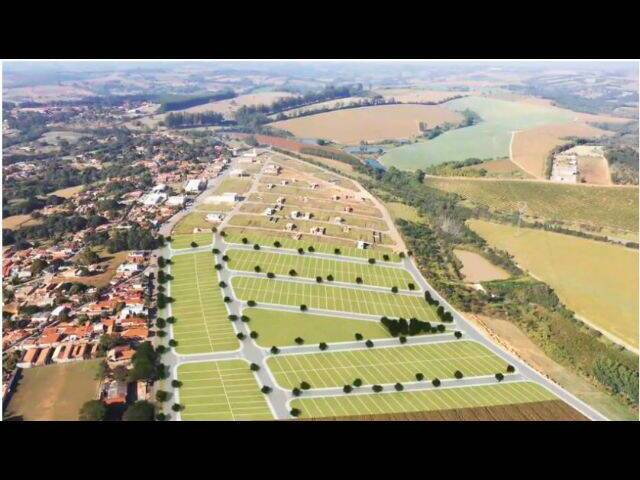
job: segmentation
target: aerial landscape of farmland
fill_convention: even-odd
[[[5,420],[163,421],[377,421],[637,420],[638,414],[639,259],[638,120],[638,65],[632,62],[557,65],[533,62],[388,63],[328,62],[274,62],[176,61],[113,70],[108,62],[83,69],[71,61],[49,66],[10,61],[3,72],[3,371]]]

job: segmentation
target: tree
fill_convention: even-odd
[[[405,336],[399,336],[399,341],[401,344],[405,344],[407,341],[407,337]]]
[[[515,368],[514,366],[509,364],[506,369],[506,370],[508,373],[512,373],[515,372]]]
[[[416,288],[414,283],[407,283],[409,284],[407,286],[410,291],[416,290],[414,289]]]
[[[303,311],[307,311],[308,308],[307,305],[303,304],[300,305],[300,310]]]
[[[375,393],[379,393],[383,391],[383,387],[380,385],[373,385],[372,387],[372,391]]]
[[[396,293],[398,293],[398,288],[397,286],[393,286],[392,288],[391,286],[391,292],[395,294]]]
[[[275,248],[279,248],[281,247],[281,243],[279,241],[275,241],[273,244]]]
[[[415,377],[417,381],[423,381],[424,379],[424,375],[421,373],[416,373]]]
[[[271,393],[272,389],[270,386],[265,385],[261,388],[261,392],[264,394],[268,394]]]
[[[361,379],[360,378],[356,378],[352,383],[354,387],[360,387],[362,384],[363,383]]]
[[[242,341],[243,340],[246,338],[245,334],[241,332],[240,332],[238,333],[237,333],[236,337],[240,340]]]
[[[182,382],[178,380],[172,380],[171,385],[174,388],[180,388],[182,386]]]
[[[254,244],[253,247],[254,250],[260,250],[260,245],[258,244]]]
[[[99,400],[91,400],[84,403],[80,409],[79,414],[79,420],[84,421],[102,421],[106,418],[107,409],[105,405]]]
[[[458,331],[456,331],[455,330],[454,335],[456,339],[460,339],[462,336],[462,332]]]
[[[304,249],[300,247],[300,248],[297,249],[297,250],[300,255],[304,254]]]
[[[260,366],[259,365],[255,363],[251,363],[250,368],[250,370],[255,372],[260,370]]]
[[[191,247],[194,248],[198,247],[198,243],[194,241],[193,240],[190,244]]]
[[[389,255],[388,254],[384,254],[383,256],[383,260],[385,261],[389,261],[390,259]]]
[[[76,258],[76,264],[88,266],[100,262],[100,256],[94,251],[91,248],[87,247],[80,252]]]
[[[258,332],[256,331],[251,331],[250,333],[250,337],[253,339],[257,339],[258,337]]]
[[[347,394],[351,392],[352,392],[353,388],[352,386],[348,384],[343,386],[343,392]]]
[[[329,274],[326,278],[327,278],[327,281],[333,281],[334,279],[333,275]]]
[[[357,284],[361,284],[363,283],[363,279],[360,277],[356,277],[355,281],[356,281]]]
[[[375,258],[369,258],[368,261],[368,263],[373,265],[373,264],[377,263],[376,262]]]
[[[294,408],[289,411],[290,415],[294,417],[298,417],[301,413],[300,409]]]
[[[215,265],[215,269],[219,271],[223,269],[223,265],[218,263],[218,264]]]
[[[171,316],[166,319],[167,323],[174,324],[176,322],[176,318],[173,316]]]
[[[305,342],[304,341],[303,338],[299,337],[296,337],[294,340],[296,344],[301,345]]]
[[[174,339],[170,339],[168,343],[169,346],[174,348],[178,346],[178,342]]]
[[[162,390],[158,390],[156,393],[156,400],[159,402],[164,402],[168,400],[170,395],[169,392]]]
[[[178,404],[179,403],[174,403],[171,408],[174,412],[178,412],[182,410],[182,405]]]
[[[160,317],[156,319],[156,327],[161,329],[165,328],[167,323],[165,319]]]
[[[279,353],[280,351],[278,347],[274,346],[272,346],[270,350],[271,353],[274,354],[274,355]]]
[[[212,253],[216,255],[221,253],[221,251],[217,248],[213,248],[212,251]]]
[[[463,374],[461,371],[457,370],[454,373],[454,377],[457,379],[462,379],[464,375]]]
[[[319,349],[323,351],[327,349],[328,349],[328,345],[324,342],[320,342],[319,345]]]
[[[154,405],[149,402],[145,401],[137,401],[130,405],[123,414],[122,421],[153,421],[155,417],[155,409]]]
[[[249,317],[246,315],[241,315],[241,317],[240,318],[242,322],[247,323],[250,321],[250,317]]]
[[[254,271],[257,273],[260,273],[261,271],[261,267],[257,265],[254,267]]]
[[[295,269],[291,269],[289,272],[289,275],[292,276],[296,276],[297,274],[297,273]]]
[[[237,321],[238,317],[238,316],[234,314],[230,314],[229,316],[228,314],[228,319],[231,321]]]
[[[243,237],[241,241],[242,241],[243,244],[247,244],[248,243],[248,239],[245,237]]]
[[[219,283],[219,287],[224,289],[225,287],[226,289],[227,285],[224,281],[220,281]]]
[[[156,421],[165,421],[169,418],[165,413],[161,412],[156,415]]]
[[[374,345],[374,344],[369,338],[365,343],[365,344],[368,348],[372,348]]]
[[[311,387],[309,383],[305,381],[302,381],[300,384],[300,388],[303,390],[309,390]]]
[[[112,371],[113,378],[117,381],[122,382],[126,381],[128,377],[129,373],[128,369],[124,366],[116,366]]]
[[[267,278],[271,279],[275,278],[275,274],[272,272],[268,272],[267,274]]]
[[[315,252],[315,248],[313,246],[309,246],[307,250],[311,253]]]
[[[334,249],[334,254],[336,255],[340,255],[341,253],[341,249],[337,248]]]
[[[248,300],[247,303],[248,306],[250,307],[254,307],[258,304],[253,300]]]
[[[439,387],[441,385],[441,381],[437,378],[434,378],[432,381],[432,385],[435,387]]]
[[[229,256],[225,254],[225,255],[222,256],[222,260],[225,262],[228,262],[229,260]]]
[[[316,276],[316,282],[318,283],[322,283],[323,280],[321,276]]]
[[[504,375],[501,373],[499,372],[495,374],[495,377],[498,382],[500,382],[504,379]]]
[[[296,397],[300,396],[302,393],[302,391],[298,388],[296,387],[292,389],[292,395]]]
[[[404,386],[400,383],[399,382],[394,385],[395,390],[399,392],[404,390]]]

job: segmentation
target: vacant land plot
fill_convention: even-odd
[[[432,411],[366,415],[328,418],[325,420],[350,421],[588,421],[586,417],[561,400],[549,400],[537,402],[523,403],[511,405],[501,405],[482,407],[441,410]]]
[[[593,156],[579,156],[577,157],[579,177],[581,182],[598,185],[610,185],[611,181],[608,164],[604,156]]]
[[[277,280],[242,277],[233,277],[232,283],[236,296],[243,300],[254,300],[258,303],[276,304],[296,306],[304,304],[311,308],[348,312],[380,316],[411,318],[415,317],[424,321],[439,322],[434,310],[428,305],[422,296],[414,296],[379,292],[330,286],[319,284],[304,284]]]
[[[213,234],[209,232],[205,233],[185,234],[172,235],[172,240],[170,244],[172,249],[178,249],[191,248],[191,243],[194,242],[199,246],[206,246],[211,244],[213,240]]]
[[[638,348],[638,251],[601,242],[534,229],[520,229],[511,226],[473,220],[468,225],[492,245],[513,255],[517,263],[551,286],[567,306],[603,330],[611,333],[634,347]]]
[[[516,382],[483,386],[451,388],[395,393],[387,393],[302,399],[296,399],[291,402],[291,407],[301,409],[301,417],[316,418],[342,416],[363,415],[442,410],[503,405],[553,400],[557,398],[538,384],[526,382]]]
[[[383,165],[412,170],[442,163],[448,161],[460,161],[469,158],[494,159],[508,157],[512,132],[549,124],[567,123],[572,121],[573,117],[569,112],[537,105],[506,101],[491,98],[472,96],[454,100],[442,106],[457,111],[469,109],[479,114],[483,121],[470,127],[451,130],[431,140],[412,144],[390,150],[379,159]]]
[[[576,185],[563,185],[547,182],[469,179],[455,178],[431,178],[424,180],[427,186],[458,194],[466,199],[494,210],[506,212],[518,212],[520,206],[525,206],[525,215],[530,218],[558,221],[568,223],[578,223],[624,230],[631,232],[638,232],[638,187],[607,187]]]
[[[171,274],[174,278],[170,282],[170,296],[175,300],[171,305],[171,314],[176,317],[177,321],[172,327],[174,338],[178,341],[177,352],[181,354],[190,354],[232,350],[236,350],[239,345],[232,326],[228,318],[228,312],[223,301],[222,289],[218,285],[218,279],[214,266],[214,256],[210,253],[187,254],[172,257]]]
[[[225,238],[225,243],[234,243],[241,244],[243,238],[247,238],[247,244],[258,244],[264,246],[274,247],[274,242],[279,241],[282,249],[296,250],[302,247],[306,252],[310,246],[314,248],[315,252],[322,253],[334,254],[337,248],[342,256],[361,258],[373,258],[384,261],[384,255],[388,256],[390,261],[395,262],[399,262],[399,255],[388,249],[380,246],[370,249],[360,249],[354,246],[350,246],[346,243],[341,245],[332,239],[322,243],[321,240],[309,235],[300,240],[294,240],[288,235],[274,236],[265,232],[238,232],[230,228],[226,229],[227,234]]]
[[[572,122],[568,123],[548,125],[524,130],[514,133],[512,148],[512,160],[524,170],[537,178],[544,178],[546,159],[553,148],[567,142],[566,137],[576,136],[590,138],[599,137],[603,135],[611,135],[611,133],[582,123]]]
[[[65,364],[56,364],[22,370],[20,380],[9,404],[4,412],[4,419],[12,417],[29,421],[38,420],[78,420],[79,410],[84,403],[97,397],[98,380],[96,378],[98,360],[92,360]]]
[[[181,219],[174,227],[172,231],[172,235],[188,234],[192,234],[196,228],[199,229],[211,229],[214,224],[206,220],[207,212],[192,212]],[[208,236],[211,236],[210,232]]]
[[[269,358],[267,363],[277,382],[282,388],[291,389],[299,385],[301,381],[306,381],[314,388],[327,388],[351,384],[355,378],[360,378],[364,385],[385,384],[400,382],[416,382],[415,375],[420,372],[425,376],[425,382],[435,378],[443,379],[454,378],[454,372],[459,369],[466,377],[493,375],[498,372],[506,373],[506,363],[479,343],[468,341],[453,341],[426,345],[410,345],[369,349],[289,355],[280,355]]]
[[[407,284],[416,282],[404,268],[374,265],[357,262],[350,262],[342,259],[330,260],[307,255],[260,252],[243,250],[230,250],[226,252],[229,257],[228,268],[233,270],[246,271],[254,271],[254,266],[260,266],[262,272],[272,272],[278,275],[288,275],[291,269],[296,271],[296,276],[314,279],[319,276],[325,279],[331,274],[336,282],[357,283],[355,278],[360,278],[363,284],[385,287],[391,287],[396,286],[400,289],[408,289]]]
[[[43,141],[51,145],[59,145],[63,140],[68,142],[72,144],[77,142],[84,134],[71,131],[50,131],[45,133],[40,137],[39,141]]]
[[[252,182],[249,178],[225,178],[215,190],[215,194],[220,194],[228,192],[234,192],[239,194],[246,193],[250,189]]]
[[[263,347],[295,345],[295,338],[303,338],[306,344],[311,344],[323,342],[329,343],[355,341],[355,333],[360,333],[365,339],[391,338],[389,332],[378,322],[350,319],[313,314],[304,312],[296,313],[254,308],[243,309],[243,314],[250,318],[250,325],[252,330],[259,332],[257,343]]]
[[[241,360],[194,363],[180,365],[177,370],[178,377],[183,384],[179,391],[180,403],[185,407],[181,414],[181,419],[186,420],[273,420],[272,415],[264,394],[260,392],[258,383],[249,368],[248,362]]]
[[[462,263],[463,267],[460,272],[465,276],[465,281],[473,283],[509,278],[509,273],[494,265],[478,253],[457,249],[453,252]]]
[[[385,202],[384,204],[387,209],[391,215],[393,219],[402,219],[413,222],[420,222],[421,218],[416,208],[407,205],[399,202]]]
[[[106,287],[110,282],[120,265],[125,262],[129,252],[125,251],[117,252],[113,254],[109,254],[105,248],[96,249],[96,253],[100,256],[100,264],[106,269],[103,273],[88,275],[77,277],[73,276],[71,277],[59,275],[53,278],[52,282],[56,283],[75,282],[96,287]]]
[[[264,192],[250,194],[247,201],[251,202],[276,203],[278,198],[284,197],[287,206],[293,206],[302,207],[298,210],[303,210],[311,205],[316,209],[334,211],[337,213],[346,213],[345,208],[351,208],[354,215],[360,215],[378,217],[382,217],[381,212],[375,207],[361,203],[336,201],[314,198],[313,200],[306,201],[302,198],[294,196],[289,196]]]
[[[455,123],[460,121],[462,117],[457,113],[442,106],[420,105],[382,105],[378,106],[340,110],[297,118],[273,123],[273,127],[289,131],[298,137],[307,138],[323,138],[342,144],[358,144],[361,140],[372,141],[379,141],[387,139],[406,138],[420,134],[419,123],[423,122],[432,127],[448,122]]]

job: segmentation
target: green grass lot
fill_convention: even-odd
[[[248,244],[256,244],[272,247],[274,242],[279,241],[283,250],[288,249],[296,251],[301,247],[307,251],[308,247],[312,246],[316,252],[333,254],[336,247],[339,248],[342,256],[346,257],[365,258],[373,258],[382,261],[385,254],[389,255],[390,261],[397,262],[401,259],[388,248],[382,247],[376,247],[372,249],[359,249],[355,246],[337,245],[334,243],[321,243],[315,239],[311,241],[305,237],[301,240],[295,240],[289,237],[281,237],[260,233],[236,233],[231,229],[226,229],[227,233],[224,241],[229,244],[238,244],[242,243],[242,238],[248,238]]]
[[[172,249],[178,249],[191,248],[191,242],[195,241],[199,246],[204,246],[211,245],[213,240],[213,234],[209,232],[209,233],[184,234],[176,235],[171,236],[172,240],[170,244]]]
[[[319,210],[315,205],[307,205],[305,206],[285,206],[282,210],[277,212],[274,216],[290,219],[290,214],[295,211],[309,212],[313,214],[312,220],[326,222],[335,223],[336,216],[342,218],[344,223],[340,224],[360,228],[372,229],[382,231],[388,231],[389,229],[386,223],[382,219],[353,215],[341,212]],[[266,208],[274,206],[273,204],[265,203],[245,203],[241,206],[240,211],[246,213],[256,213],[263,214]]]
[[[314,279],[319,275],[325,279],[329,275],[333,275],[334,281],[356,283],[356,277],[362,278],[363,284],[385,287],[396,286],[400,289],[408,289],[408,283],[417,283],[405,269],[374,264],[349,262],[345,260],[330,260],[314,257],[308,254],[302,255],[295,253],[274,253],[240,250],[228,250],[227,253],[229,257],[228,268],[233,270],[246,271],[254,271],[254,267],[259,265],[264,273],[271,272],[277,275],[288,275],[291,268],[297,272],[297,276]]]
[[[420,223],[422,219],[419,214],[416,208],[407,205],[399,202],[385,202],[386,207],[393,219],[403,219],[408,221]]]
[[[65,420],[69,421],[78,420],[79,410],[84,403],[97,397],[98,382],[95,377],[97,372],[98,360],[91,360],[64,364],[54,364],[22,370],[22,377],[19,381],[16,389],[7,407],[4,411],[3,419],[14,418],[21,418],[26,421],[43,420]]]
[[[249,368],[249,364],[242,360],[220,361],[183,364],[179,366],[177,371],[178,379],[184,383],[179,390],[180,403],[185,407],[181,414],[181,420],[273,420],[272,415],[264,394],[260,392],[258,383]]]
[[[262,216],[242,214],[235,214],[229,221],[229,226],[246,227],[252,227],[278,231],[285,231],[286,224],[291,222],[296,225],[296,232],[309,233],[311,228],[316,227],[321,227],[325,228],[325,236],[334,237],[355,241],[362,240],[371,243],[373,239],[373,235],[371,230],[362,229],[354,227],[350,227],[349,231],[343,231],[343,227],[339,225],[324,223],[312,220],[308,221],[299,219],[294,220],[283,218],[277,218],[276,222],[271,222],[266,216]],[[382,233],[382,243],[386,245],[394,243],[390,236]]]
[[[237,297],[243,300],[255,300],[258,304],[265,303],[298,306],[304,303],[310,308],[392,317],[417,318],[424,321],[439,322],[434,310],[428,305],[423,297],[370,291],[328,286],[323,284],[306,284],[280,281],[276,279],[263,279],[244,277],[236,277],[232,279],[232,284]]]
[[[303,210],[311,205],[317,209],[333,211],[337,213],[346,213],[344,210],[346,206],[352,206],[354,215],[364,215],[381,218],[382,214],[377,208],[359,203],[352,203],[348,204],[340,202],[331,201],[327,199],[322,200],[318,199],[313,199],[313,203],[305,202],[300,198],[293,196],[289,196],[272,193],[261,193],[252,193],[246,198],[250,202],[257,202],[271,204],[275,204],[280,197],[284,197],[286,205],[290,207],[299,207],[298,210]]]
[[[493,210],[507,212],[517,212],[520,206],[525,206],[525,216],[532,218],[561,221],[567,223],[581,223],[630,231],[637,233],[639,225],[638,194],[638,187],[603,187],[576,185],[565,185],[547,182],[512,181],[506,180],[488,180],[453,178],[427,178],[425,182],[427,186],[458,194],[476,204],[488,207]]]
[[[638,348],[638,310],[639,306],[638,251],[601,242],[534,229],[520,229],[511,226],[470,219],[469,226],[492,245],[513,255],[516,262],[553,288],[559,297],[568,307],[594,324]]]
[[[190,354],[234,350],[240,347],[231,323],[228,319],[228,312],[223,301],[222,289],[218,285],[219,281],[214,266],[214,256],[209,252],[188,254],[172,257],[171,274],[174,279],[170,281],[170,296],[175,300],[171,305],[171,314],[176,317],[177,321],[173,326],[173,334],[178,343],[176,350],[180,354]]]
[[[439,164],[448,161],[460,161],[469,158],[477,158],[484,159],[508,157],[512,131],[533,128],[548,124],[566,123],[572,121],[572,115],[568,112],[537,105],[514,102],[490,98],[469,96],[446,103],[446,107],[456,111],[469,109],[479,114],[483,121],[470,127],[451,130],[431,140],[410,144],[393,149],[384,154],[379,160],[385,167],[394,166],[400,169],[413,170]]]
[[[329,343],[355,341],[355,333],[361,333],[365,339],[391,338],[390,333],[377,321],[355,320],[328,316],[324,316],[301,312],[297,313],[254,308],[246,308],[242,313],[250,318],[250,326],[252,330],[259,332],[257,343],[261,346],[267,348],[274,346],[286,346],[295,345],[295,338],[300,337],[304,339],[306,344],[318,344],[322,342]]]
[[[331,397],[300,399],[296,399],[291,402],[291,407],[301,409],[301,417],[316,418],[343,416],[382,414],[441,410],[516,404],[557,399],[553,394],[538,384],[526,382],[515,382],[483,386],[468,387],[446,388],[422,391],[385,393],[362,395],[347,395]]]
[[[233,192],[241,194],[246,192],[251,188],[252,180],[248,178],[225,178],[215,190],[215,194],[220,194],[228,192]]]
[[[269,358],[267,363],[277,382],[283,388],[291,389],[299,385],[301,381],[306,381],[314,388],[336,387],[352,383],[354,379],[360,378],[365,385],[382,384],[401,382],[416,382],[415,374],[419,372],[425,375],[426,382],[434,378],[444,379],[454,378],[454,372],[459,369],[466,377],[492,375],[498,372],[506,373],[507,364],[480,344],[469,341],[452,341],[424,345],[409,345],[357,350],[288,355],[279,355]]]
[[[214,224],[206,220],[207,212],[192,212],[181,219],[174,227],[171,233],[172,235],[185,234],[192,234],[195,228],[206,229],[211,229],[214,225]]]

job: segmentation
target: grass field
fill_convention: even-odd
[[[263,279],[244,277],[236,277],[232,279],[232,284],[237,297],[243,300],[254,300],[259,304],[266,303],[296,306],[305,304],[310,308],[356,313],[380,316],[411,318],[415,317],[424,321],[435,322],[439,321],[434,311],[421,296],[413,296],[329,286],[322,284],[305,284],[281,281],[274,279]]]
[[[191,247],[190,243],[195,241],[199,246],[204,246],[212,244],[213,238],[213,234],[209,232],[209,233],[181,234],[171,236],[172,240],[170,244],[172,249],[180,249],[189,248]]]
[[[638,233],[638,187],[604,187],[577,185],[566,185],[544,182],[450,178],[427,178],[425,184],[431,187],[458,194],[466,199],[494,210],[508,212],[517,212],[519,204],[526,206],[525,215],[532,218],[561,221],[568,223],[581,223],[619,229]]]
[[[77,185],[79,186],[70,187],[62,189],[57,190],[50,193],[47,195],[55,195],[62,198],[70,198],[76,195],[77,193],[81,192],[85,185]]]
[[[397,219],[402,219],[413,222],[420,222],[421,218],[416,208],[407,205],[399,202],[385,202],[384,204],[387,209],[394,220]]]
[[[184,110],[184,112],[194,113],[209,112],[215,112],[223,114],[227,119],[231,119],[234,112],[243,106],[263,104],[270,104],[280,98],[290,97],[294,95],[292,93],[280,91],[275,91],[271,92],[264,92],[241,95],[231,99],[223,100],[195,106]]]
[[[218,286],[218,279],[214,266],[214,257],[210,252],[205,253],[187,254],[172,257],[171,274],[175,280],[170,280],[170,296],[175,300],[171,305],[171,314],[176,317],[177,321],[173,326],[173,334],[178,343],[176,351],[180,354],[189,354],[233,350],[240,347],[231,323],[228,319],[228,312],[223,301],[222,289]]]
[[[360,378],[364,385],[416,382],[415,373],[423,373],[426,381],[436,378],[443,379],[454,378],[454,371],[459,370],[467,377],[474,376],[493,375],[498,372],[506,373],[507,364],[479,343],[467,341],[452,341],[427,345],[409,345],[358,350],[289,355],[277,355],[268,359],[267,363],[277,382],[282,388],[291,389],[299,385],[301,381],[306,381],[314,388],[325,388],[341,386],[352,383],[354,379]]]
[[[463,118],[457,113],[442,106],[422,105],[381,105],[377,106],[339,110],[272,123],[271,126],[288,131],[301,138],[322,138],[342,144],[358,144],[361,140],[372,141],[380,141],[386,139],[406,138],[420,134],[419,122],[425,122],[432,127],[446,122],[457,123]]]
[[[254,233],[238,234],[229,229],[225,238],[225,243],[242,243],[242,238],[248,238],[248,244],[253,244],[258,243],[259,245],[272,247],[275,241],[279,241],[283,249],[287,249],[296,250],[301,247],[306,251],[310,245],[315,249],[316,252],[333,254],[335,249],[339,247],[342,256],[360,258],[374,258],[378,260],[383,260],[384,254],[389,255],[390,261],[399,262],[399,257],[389,249],[383,247],[379,247],[363,250],[353,246],[336,245],[335,242],[322,243],[305,239],[297,241],[291,238],[288,235],[279,237],[262,233]]]
[[[295,338],[300,337],[304,339],[306,344],[317,344],[321,342],[331,343],[351,341],[355,340],[355,333],[360,333],[367,339],[390,338],[388,331],[378,322],[366,321],[319,315],[301,312],[297,313],[254,308],[246,308],[242,313],[250,318],[250,328],[260,333],[256,343],[263,347],[295,345]]]
[[[177,370],[178,378],[183,384],[179,391],[180,403],[185,407],[181,414],[181,420],[272,420],[273,418],[264,394],[260,392],[258,383],[249,368],[249,364],[242,360],[193,363],[180,365]]]
[[[4,419],[12,417],[30,421],[37,420],[65,420],[69,421],[78,420],[79,411],[84,402],[97,398],[98,382],[95,378],[97,372],[98,360],[92,360],[63,364],[55,364],[22,370],[22,377],[10,402],[4,413]]]
[[[38,219],[33,219],[30,215],[24,214],[15,215],[6,217],[2,219],[2,227],[5,229],[16,230],[22,227],[30,226],[35,225],[42,223],[42,221]]]
[[[335,281],[351,283],[356,283],[356,278],[361,277],[363,284],[387,287],[396,286],[400,289],[408,289],[407,284],[416,282],[404,268],[399,268],[351,262],[342,260],[331,260],[314,257],[310,255],[286,254],[240,250],[231,250],[227,251],[229,257],[228,269],[244,271],[254,271],[254,266],[260,266],[263,273],[272,272],[278,275],[288,275],[291,268],[297,272],[297,276],[314,279],[319,275],[325,279],[329,275],[333,275]]]
[[[214,225],[206,220],[207,212],[192,212],[185,216],[176,224],[171,232],[172,236],[177,235],[192,234],[195,228],[204,229],[211,229]]]
[[[449,131],[429,141],[402,146],[391,150],[381,157],[379,161],[387,167],[392,166],[402,169],[412,170],[442,163],[448,161],[460,161],[469,158],[493,159],[509,156],[509,147],[512,131],[526,129],[553,123],[569,123],[574,117],[568,112],[543,106],[482,97],[471,96],[447,102],[446,107],[452,110],[459,111],[469,109],[479,114],[483,121],[473,126]]]
[[[437,410],[491,406],[555,400],[555,396],[538,384],[525,382],[515,382],[492,385],[471,387],[445,388],[434,390],[382,394],[357,395],[302,399],[296,399],[291,402],[291,407],[301,409],[301,417],[314,418],[341,416],[383,414],[402,412],[432,411]]]
[[[399,102],[404,103],[439,102],[441,102],[460,94],[460,92],[437,90],[429,90],[417,88],[392,88],[388,89],[380,89],[375,91],[387,99],[392,98]]]
[[[225,178],[215,190],[215,194],[220,194],[229,192],[240,193],[238,194],[246,193],[250,189],[252,182],[249,178]]]
[[[611,333],[638,348],[638,251],[601,242],[534,229],[519,229],[515,227],[470,219],[469,226],[492,245],[513,255],[516,262],[552,287],[563,302],[571,309],[602,329]]]

